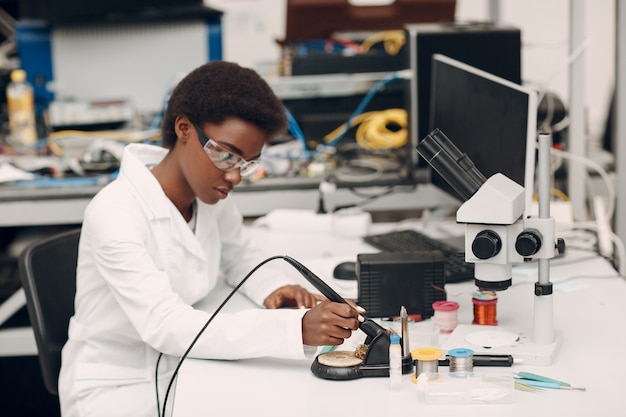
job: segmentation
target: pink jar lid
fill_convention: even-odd
[[[439,311],[453,311],[458,309],[460,305],[456,302],[452,301],[438,301],[434,303],[433,302],[432,307],[433,309]]]

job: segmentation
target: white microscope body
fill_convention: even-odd
[[[472,162],[453,145],[442,132],[435,130],[418,145],[418,150],[427,160],[465,200],[458,210],[456,216],[457,222],[465,225],[465,261],[475,264],[475,283],[480,290],[495,291],[505,290],[512,285],[512,264],[536,260],[538,267],[538,280],[535,284],[535,296],[533,330],[531,340],[525,340],[507,352],[524,358],[525,363],[546,365],[551,363],[561,342],[555,336],[553,326],[553,315],[552,284],[549,280],[549,260],[554,257],[562,246],[562,242],[555,239],[555,220],[549,213],[550,186],[549,173],[549,149],[552,140],[548,134],[539,134],[538,184],[539,206],[538,216],[525,216],[525,191],[523,187],[502,174],[497,173],[487,179],[474,167]],[[457,347],[465,346],[467,332],[476,330],[476,326],[458,326],[447,342],[457,343]]]
[[[465,261],[475,264],[475,272],[476,284],[480,289],[497,291],[506,289],[511,285],[512,271],[512,264],[516,262],[523,262],[523,257],[515,251],[514,243],[515,239],[524,229],[523,219],[524,203],[524,188],[502,174],[493,174],[476,192],[473,196],[460,206],[456,214],[457,223],[465,224]]]

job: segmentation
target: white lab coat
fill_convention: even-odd
[[[79,248],[75,305],[76,312],[69,325],[69,339],[62,351],[62,367],[59,382],[59,396],[63,416],[157,416],[154,377],[159,352],[165,353],[159,364],[161,400],[176,362],[209,318],[210,313],[194,309],[192,305],[205,297],[223,276],[234,286],[254,267],[265,258],[244,236],[241,216],[229,198],[211,206],[198,201],[196,235],[166,195],[148,168],[161,160],[168,151],[152,145],[132,144],[125,149],[118,178],[98,193],[86,209]],[[302,345],[301,320],[304,311],[296,309],[255,309],[234,314],[219,314],[200,337],[189,357],[232,359],[269,356],[291,358],[307,358],[314,350]],[[255,273],[241,289],[259,305],[277,287],[294,282],[275,276],[270,265],[266,264]],[[171,393],[167,404],[172,405]]]

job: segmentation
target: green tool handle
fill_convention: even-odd
[[[518,377],[524,379],[536,381],[556,384],[563,387],[568,387],[572,386],[568,383],[547,377],[527,372],[517,372]]]

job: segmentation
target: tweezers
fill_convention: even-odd
[[[557,389],[576,390],[585,391],[587,388],[577,387],[573,387],[568,383],[547,377],[527,372],[517,372],[515,381],[529,386],[540,388]]]

